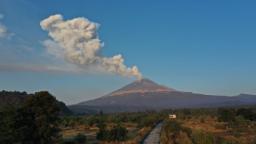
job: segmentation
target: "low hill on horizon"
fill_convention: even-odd
[[[222,96],[208,95],[189,92],[184,92],[180,91],[160,85],[148,79],[143,79],[139,81],[137,80],[111,93],[96,99],[78,103],[68,107],[75,113],[87,113],[90,111],[102,111],[106,113],[123,112],[133,112],[151,110],[159,110],[173,108],[189,108],[212,107],[235,106],[256,104],[256,95],[245,94],[241,94],[237,96]]]

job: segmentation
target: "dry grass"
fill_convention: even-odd
[[[98,128],[96,127],[90,127],[83,125],[79,125],[77,126],[65,128],[64,127],[61,131],[62,136],[65,138],[67,138],[75,136],[80,133],[82,134],[89,135],[96,135],[96,133],[98,130]]]
[[[206,118],[205,116],[203,123],[201,119],[202,118],[193,118],[183,121],[182,122],[184,127],[188,127],[192,129],[197,130],[206,131],[212,133],[223,133],[227,132],[226,125],[226,124],[222,122],[218,122],[216,118],[214,118],[207,116]]]
[[[92,143],[96,142],[100,144],[136,144],[140,142],[140,140],[152,129],[149,127],[147,127],[140,129],[137,128],[137,124],[133,123],[123,123],[122,125],[127,128],[128,132],[129,140],[128,140],[124,142],[112,142],[102,141],[100,142],[96,140],[96,135],[99,129],[94,125],[94,126],[78,125],[71,127],[69,127],[61,128],[61,132],[62,136],[64,139],[69,138],[71,138],[79,134],[83,134],[86,135],[89,142],[87,143]],[[110,129],[114,127],[116,125],[113,123],[108,123],[107,126],[108,129]]]
[[[181,121],[182,122],[184,127],[187,127],[193,129],[191,130],[195,130],[204,131],[210,133],[223,138],[229,141],[235,142],[243,144],[255,144],[256,142],[256,127],[255,123],[251,122],[251,124],[246,127],[248,128],[243,128],[243,130],[241,133],[241,129],[237,128],[236,129],[228,127],[227,124],[227,123],[222,122],[218,122],[217,118],[208,117],[204,117],[204,118],[203,122],[201,118],[193,118]]]

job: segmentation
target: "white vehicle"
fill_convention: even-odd
[[[169,117],[169,119],[176,119],[176,115],[174,114],[170,114]]]

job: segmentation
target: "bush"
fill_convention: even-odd
[[[217,123],[215,126],[216,129],[226,129],[226,126],[228,125],[224,124]]]
[[[189,137],[192,135],[192,130],[190,128],[186,127],[182,127],[182,131],[186,133]]]
[[[182,132],[179,132],[175,140],[175,143],[180,144],[192,144],[192,142],[188,135],[187,134],[187,133],[180,131]]]
[[[145,116],[143,119],[142,117],[138,123],[138,127],[140,128],[147,127],[151,127],[155,125],[158,121],[158,117],[153,115],[148,115],[150,116]]]
[[[252,109],[246,108],[241,108],[237,110],[236,114],[239,116],[243,116],[245,119],[253,121],[256,121],[256,113],[254,113]]]
[[[110,131],[110,139],[114,141],[123,141],[127,139],[127,134],[128,132],[126,128],[119,125],[115,127]]]
[[[98,140],[115,141],[125,141],[127,138],[128,130],[124,127],[120,126],[122,125],[118,125],[113,128],[114,129],[108,130],[102,127],[97,134],[97,138]]]
[[[78,134],[74,139],[74,141],[78,144],[83,144],[87,141],[87,137],[86,136],[82,134]]]
[[[105,129],[100,129],[96,136],[97,139],[100,140],[109,140],[109,131]]]
[[[180,123],[179,123],[176,121],[168,121],[166,124],[165,128],[169,130],[171,131],[169,132],[174,132],[172,133],[179,132],[180,131],[182,127],[181,127]]]
[[[205,123],[205,118],[203,117],[201,117],[200,120],[201,123]]]
[[[220,121],[227,122],[231,122],[235,120],[236,113],[234,109],[227,109],[222,108],[218,109],[218,120]]]
[[[192,139],[193,143],[198,144],[214,144],[214,136],[208,133],[207,133],[200,131],[194,131],[192,134]]]
[[[176,140],[176,139],[179,135],[182,129],[181,125],[177,121],[173,121],[167,120],[163,125],[161,132],[161,137],[160,135],[161,141],[161,143],[169,143],[173,142],[173,144]]]

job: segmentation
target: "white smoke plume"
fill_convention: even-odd
[[[92,22],[87,19],[82,17],[76,18],[69,20],[63,20],[63,16],[58,14],[56,15],[52,15],[45,19],[40,22],[41,28],[46,31],[48,31],[48,35],[52,38],[43,42],[49,53],[55,55],[56,57],[63,58],[70,63],[78,65],[81,68],[85,69],[92,66],[99,67],[105,70],[105,71],[121,75],[122,76],[134,76],[138,79],[143,78],[140,72],[136,66],[128,67],[124,64],[124,59],[121,54],[110,57],[105,57],[99,53],[103,45],[98,36],[97,31],[99,27],[99,24]]]
[[[6,26],[5,25],[1,23],[1,20],[0,23],[0,38],[4,38],[9,36],[9,33]],[[0,20],[4,18],[4,15],[2,14],[0,14]]]
[[[7,29],[4,25],[0,23],[0,38],[3,38],[7,36],[8,35],[7,30]]]

